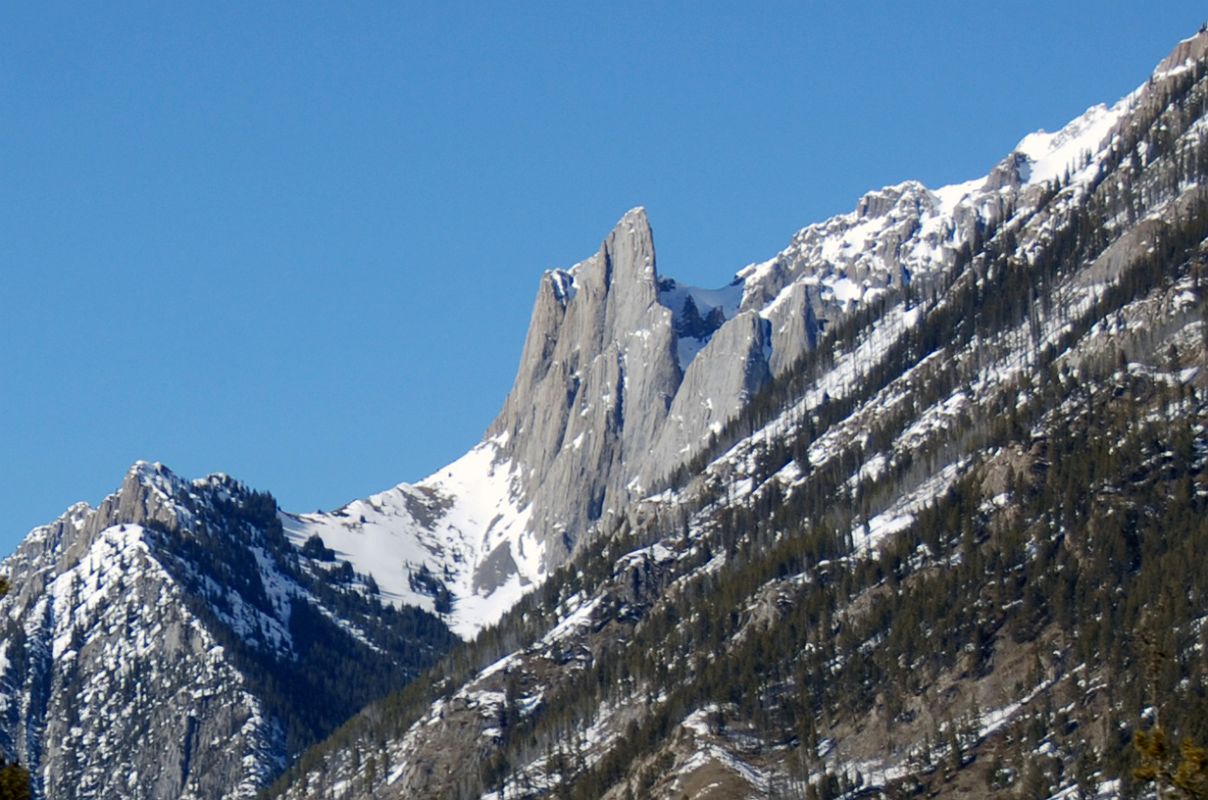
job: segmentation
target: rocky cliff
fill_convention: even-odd
[[[630,467],[645,458],[666,417],[681,380],[671,311],[660,304],[652,234],[645,212],[635,208],[621,220],[594,256],[566,271],[549,272],[542,280],[514,386],[488,434],[507,437],[500,454],[524,466],[524,499],[535,508],[530,525],[545,544],[546,566],[557,566],[569,555],[579,535],[593,522],[625,500]]]

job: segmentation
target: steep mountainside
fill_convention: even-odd
[[[1208,502],[1208,121],[1208,33],[1177,46],[1143,86],[1111,107],[1095,107],[1059,132],[1031,134],[983,179],[933,191],[911,182],[866,195],[854,212],[802,230],[776,258],[743,269],[729,288],[705,293],[657,276],[645,215],[631,211],[592,259],[543,279],[518,381],[478,458],[478,475],[495,470],[499,502],[479,500],[478,530],[455,525],[467,570],[540,587],[401,693],[370,707],[287,772],[269,796],[295,798],[693,798],[954,795],[1133,796],[1131,732],[1161,716],[1168,729],[1207,740],[1208,677],[1203,668]],[[377,506],[451,520],[467,497],[444,489],[473,471],[459,468],[377,498]],[[476,585],[454,566],[453,619]],[[299,519],[299,536],[328,519]]]
[[[252,492],[223,475],[187,483],[160,466],[140,463],[132,467],[120,490],[94,509],[80,504],[55,523],[35,530],[0,567],[15,588],[0,604],[5,625],[0,660],[5,749],[31,768],[39,797],[211,798],[252,796],[303,748],[325,735],[368,701],[406,683],[452,644],[453,637],[439,620],[424,611],[383,609],[364,578],[322,552],[310,559],[288,544],[271,495]]]
[[[687,461],[774,376],[785,374],[832,323],[854,310],[905,297],[926,297],[943,287],[964,247],[972,247],[1018,203],[1035,203],[1055,182],[1087,171],[1090,156],[1140,95],[1094,108],[1057,134],[1031,134],[985,178],[932,191],[914,181],[867,194],[854,212],[803,229],[777,257],[741,270],[730,285],[713,291],[683,285],[657,272],[652,232],[643,208],[626,213],[595,255],[567,270],[552,270],[542,277],[514,386],[482,444],[464,458],[415,485],[405,484],[330,514],[304,515],[285,522],[297,540],[315,535],[377,579],[392,601],[447,613],[452,628],[466,638],[488,625],[571,556],[587,531],[645,495],[669,473]]]

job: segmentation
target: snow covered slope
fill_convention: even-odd
[[[300,548],[314,535],[340,559],[350,561],[356,571],[373,576],[384,600],[398,606],[412,606],[444,615],[452,630],[467,639],[494,622],[527,591],[545,579],[542,545],[525,529],[530,509],[522,508],[515,463],[501,458],[498,437],[480,443],[464,456],[416,485],[403,484],[327,514],[281,514],[282,526],[292,542]]]

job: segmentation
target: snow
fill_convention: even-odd
[[[52,618],[56,624],[51,654],[55,660],[65,658],[70,651],[72,638],[84,630],[77,631],[77,620],[96,615],[99,609],[110,603],[112,593],[119,590],[122,584],[117,579],[124,565],[133,566],[140,563],[153,563],[162,573],[162,568],[151,559],[141,527],[136,525],[122,525],[111,527],[101,532],[92,543],[88,550],[72,568],[61,573],[50,583],[49,590]]]
[[[710,727],[707,718],[719,708],[716,704],[709,704],[691,713],[680,725],[699,736],[705,736],[710,734]]]
[[[711,741],[697,744],[698,749],[676,770],[681,774],[687,774],[713,763],[731,771],[748,783],[758,795],[764,796],[769,787],[768,778],[763,771],[748,763]]]
[[[915,518],[912,514],[885,513],[879,514],[868,520],[866,525],[857,527],[852,536],[857,548],[862,550],[875,548],[878,543],[887,536],[897,533],[910,527],[914,522]]]
[[[572,271],[560,270],[555,269],[547,272],[556,298],[564,305],[570,302],[575,297],[578,288],[576,278]]]
[[[913,771],[908,763],[902,763],[894,764],[879,760],[844,762],[836,760],[833,766],[838,771],[857,773],[863,776],[866,784],[870,786],[884,786],[893,781],[899,780]]]
[[[1028,158],[1031,168],[1027,183],[1033,184],[1062,178],[1067,169],[1072,173],[1077,173],[1088,156],[1098,153],[1111,130],[1128,109],[1129,101],[1125,98],[1109,109],[1104,104],[1096,105],[1055,133],[1048,133],[1042,130],[1025,136],[1014,149]]]
[[[470,592],[459,596],[454,602],[453,613],[448,621],[451,631],[467,640],[473,638],[481,629],[497,622],[517,602],[535,586],[534,582],[526,581],[520,574],[512,573],[503,585],[489,592],[483,589],[481,593]]]
[[[941,214],[950,215],[961,202],[968,198],[978,195],[984,187],[987,179],[983,177],[960,183],[948,185],[935,190],[931,193],[939,200]]]
[[[676,559],[676,553],[659,541],[655,544],[632,551],[620,557],[614,565],[614,572],[619,573],[627,569],[632,565],[649,559],[656,563],[662,563]]]
[[[860,300],[864,293],[863,287],[858,285],[850,279],[843,277],[832,284],[832,290],[836,299],[840,302],[845,304]]]
[[[564,618],[542,638],[543,645],[547,646],[567,639],[591,623],[592,615],[603,599],[600,595]]]
[[[444,583],[455,599],[447,622],[456,634],[467,639],[499,619],[521,597],[544,579],[544,547],[525,530],[532,510],[519,505],[515,464],[500,459],[501,438],[484,441],[453,463],[414,485],[404,484],[326,514],[281,514],[285,534],[299,547],[311,536],[318,534],[339,560],[348,560],[357,572],[373,576],[385,601],[398,606],[409,605],[435,611],[434,598],[411,585],[411,578],[423,567]],[[489,589],[474,585],[477,568],[499,547],[506,551],[519,570]]]

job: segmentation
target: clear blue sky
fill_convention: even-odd
[[[187,477],[221,470],[275,494],[289,510],[327,508],[435,470],[478,441],[510,386],[540,272],[586,258],[627,208],[645,204],[654,224],[661,271],[699,285],[720,286],[745,263],[770,257],[803,225],[850,209],[863,191],[912,177],[934,186],[982,175],[1031,129],[1058,127],[1093,103],[1113,100],[1142,83],[1158,60],[1208,16],[1202,3],[833,3],[644,3],[8,3],[0,21],[0,552],[77,500],[100,501],[135,459],[160,460]]]

